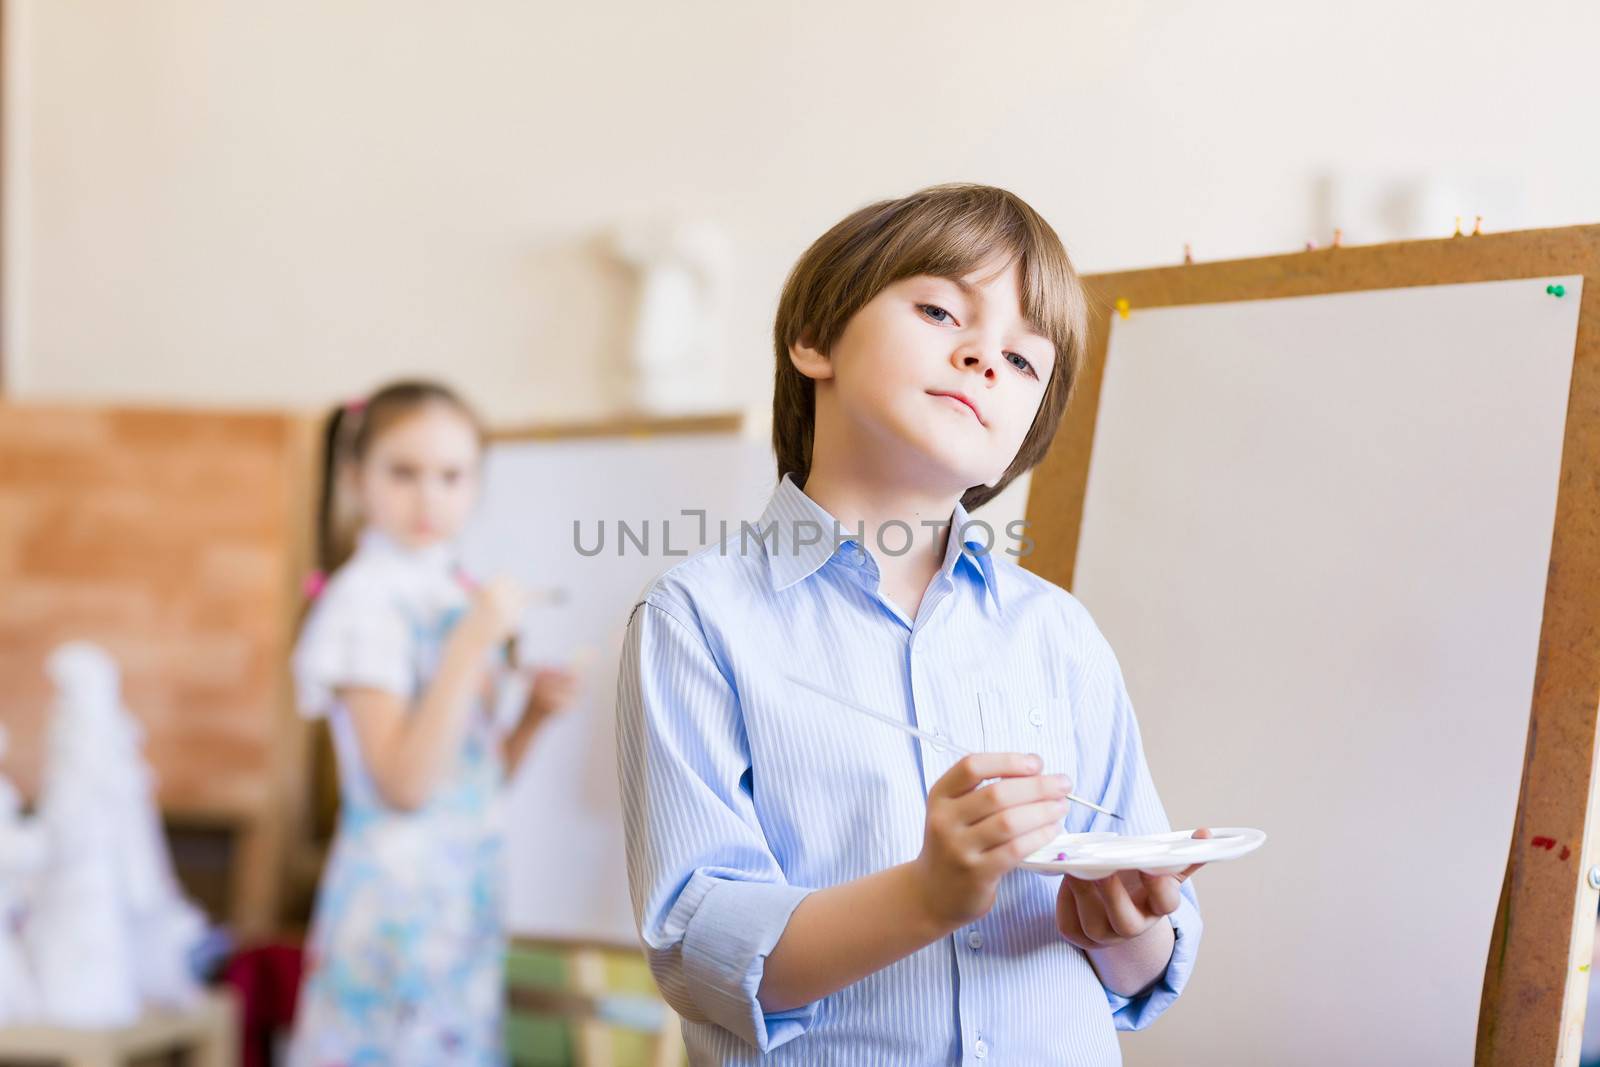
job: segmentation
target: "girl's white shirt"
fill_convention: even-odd
[[[299,711],[308,718],[329,718],[340,766],[342,789],[347,798],[377,799],[351,724],[336,693],[340,688],[372,688],[391,693],[409,703],[418,699],[437,668],[449,630],[470,604],[471,596],[458,568],[456,545],[446,542],[420,549],[409,548],[373,527],[363,532],[350,559],[329,579],[308,614],[292,659]],[[481,707],[475,717],[475,728],[493,728]]]

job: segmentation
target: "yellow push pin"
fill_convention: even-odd
[[[1118,298],[1115,302],[1115,306],[1117,313],[1121,319],[1127,320],[1130,312],[1130,306],[1129,301],[1125,298]]]

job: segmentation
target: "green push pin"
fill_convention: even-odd
[[[1559,298],[1564,296],[1566,291],[1564,286],[1559,284],[1552,284],[1546,286],[1546,292],[1549,294]]]

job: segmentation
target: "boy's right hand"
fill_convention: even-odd
[[[506,641],[515,631],[528,601],[528,593],[514,578],[499,576],[481,585],[475,592],[472,604],[461,626],[471,639],[485,647],[492,647]]]
[[[1063,775],[1041,775],[1042,762],[1038,756],[1012,753],[979,753],[962,758],[935,783],[929,794],[924,846],[917,860],[925,906],[934,922],[952,929],[980,918],[992,908],[999,880],[1060,832],[1072,783]],[[999,779],[981,788],[982,781]]]

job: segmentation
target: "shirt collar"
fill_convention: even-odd
[[[796,486],[790,474],[785,474],[773,494],[760,520],[761,543],[767,555],[770,578],[774,591],[781,591],[807,578],[819,569],[834,555],[836,542],[842,539],[842,527],[833,516]]]
[[[839,553],[858,553],[854,530],[849,530],[794,483],[790,474],[784,474],[760,520],[761,543],[767,556],[771,586],[779,592],[808,578]],[[948,577],[963,558],[975,569],[998,609],[1000,603],[990,541],[966,528],[969,521],[967,510],[957,501],[951,519],[951,533],[967,533],[965,537],[950,536],[939,573]]]
[[[988,525],[981,520],[977,520],[978,530],[969,529],[968,523],[972,521],[963,505],[957,501],[952,516],[952,532],[960,536],[950,537],[941,573],[950,573],[958,562],[963,559],[976,570],[997,609],[1001,606],[996,572],[991,557],[999,544],[991,528],[986,539],[981,533]]]

